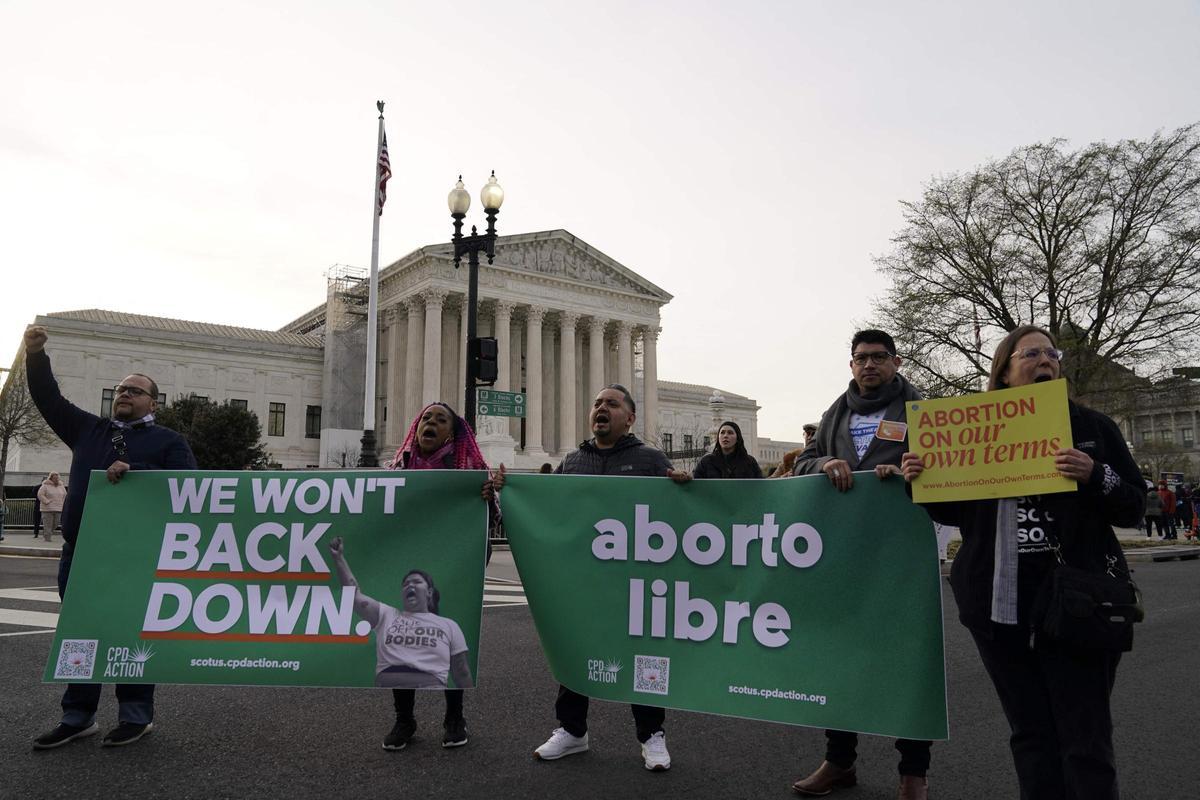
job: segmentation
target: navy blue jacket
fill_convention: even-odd
[[[26,354],[26,370],[31,397],[49,426],[73,452],[68,491],[61,518],[63,539],[72,545],[76,542],[91,470],[107,470],[116,460],[124,460],[134,470],[175,469],[184,470],[197,469],[196,460],[186,440],[175,431],[153,424],[125,430],[126,457],[119,459],[111,440],[117,429],[111,419],[105,419],[78,408],[63,397],[51,370],[50,359],[44,351]]]

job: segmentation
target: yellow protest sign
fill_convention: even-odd
[[[1053,465],[1056,450],[1072,447],[1066,384],[1062,379],[960,397],[913,401],[907,404],[910,450],[921,456],[926,469],[912,485],[915,502],[935,502],[1008,497],[1074,491],[1077,483],[1060,475]]]

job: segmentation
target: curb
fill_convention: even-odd
[[[56,559],[61,557],[61,549],[54,549],[42,547],[28,547],[24,546],[0,544],[0,555],[11,555],[31,557],[53,558]]]

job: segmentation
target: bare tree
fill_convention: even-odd
[[[1157,482],[1163,473],[1179,472],[1184,473],[1187,478],[1194,479],[1193,466],[1190,456],[1190,451],[1174,444],[1156,442],[1138,446],[1134,452],[1134,457],[1142,470],[1150,480]]]
[[[875,261],[891,286],[875,306],[875,322],[898,335],[909,365],[905,373],[932,396],[975,391],[990,368],[990,352],[997,339],[1021,324],[1034,323],[1050,329],[1069,356],[1062,365],[1077,397],[1145,387],[1145,378],[1162,376],[1197,341],[1200,316],[1200,124],[1146,139],[1092,144],[1072,152],[1061,139],[1019,148],[1008,157],[972,171],[933,179],[919,201],[903,203],[905,225],[893,239],[894,249]]]
[[[360,447],[350,443],[344,443],[331,449],[327,455],[327,466],[348,469],[356,468],[360,455]]]
[[[12,370],[0,370],[7,373],[7,378],[0,389],[0,492],[3,491],[10,448],[13,444],[32,447],[51,445],[57,441],[57,437],[45,422],[29,393],[23,362],[21,358]]]

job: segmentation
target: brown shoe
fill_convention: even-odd
[[[924,777],[901,775],[898,793],[898,800],[927,800],[928,796],[928,788],[927,779]]]
[[[798,794],[805,796],[826,796],[836,789],[854,786],[857,782],[855,768],[844,769],[826,760],[811,775],[795,782],[792,786],[792,790]]]

